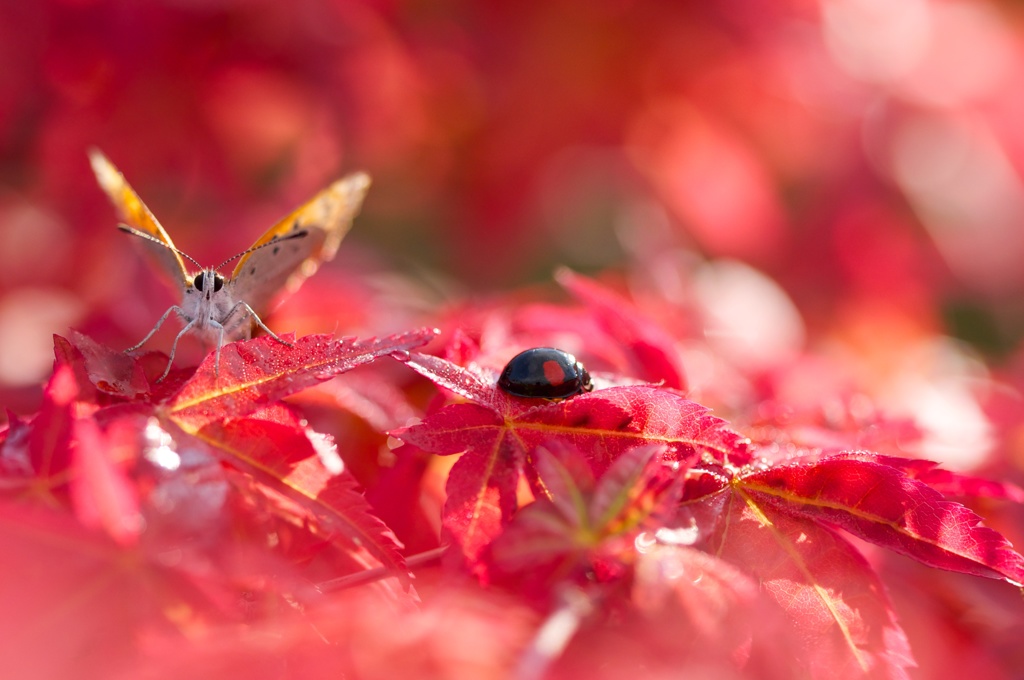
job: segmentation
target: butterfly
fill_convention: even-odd
[[[278,291],[292,292],[323,263],[332,259],[358,211],[370,184],[368,174],[356,172],[334,182],[269,229],[249,248],[215,267],[205,267],[174,246],[167,233],[114,165],[99,150],[90,150],[89,159],[101,187],[110,198],[124,223],[118,228],[137,237],[180,296],[180,303],[170,307],[141,341],[125,351],[135,352],[152,337],[172,313],[178,314],[184,325],[173,341],[167,366],[159,381],[169,375],[178,342],[186,333],[194,332],[207,344],[216,343],[215,374],[219,372],[220,351],[226,339],[248,339],[257,326],[280,343],[289,345],[264,324],[260,316]],[[230,277],[223,276],[217,270],[237,258],[238,262]],[[199,270],[192,272],[186,268],[185,259]]]

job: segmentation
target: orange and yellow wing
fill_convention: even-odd
[[[89,153],[89,159],[100,186],[105,191],[117,210],[120,218],[126,225],[153,238],[156,242],[146,239],[138,239],[160,268],[162,273],[176,288],[178,293],[186,283],[188,275],[184,262],[170,238],[149,209],[127,182],[121,172],[98,150],[92,149]]]
[[[235,298],[246,302],[259,313],[263,312],[275,294],[282,291],[292,292],[323,263],[332,259],[358,212],[370,184],[370,177],[362,172],[351,174],[335,182],[320,192],[309,201],[282,219],[258,239],[247,253],[240,258],[229,282]],[[305,236],[283,240],[278,244],[271,243],[297,232],[305,232]]]

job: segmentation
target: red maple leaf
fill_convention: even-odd
[[[464,368],[436,357],[413,353],[405,362],[443,387],[474,402],[452,404],[425,418],[422,423],[395,431],[391,434],[425,451],[443,455],[464,453],[450,472],[443,522],[445,527],[473,568],[483,575],[483,565],[477,560],[483,550],[500,532],[517,507],[516,490],[522,472],[532,479],[537,476],[533,452],[541,446],[568,444],[583,452],[593,471],[599,475],[627,451],[645,443],[665,446],[664,460],[673,461],[682,471],[701,455],[744,463],[749,457],[744,439],[723,427],[723,421],[710,415],[707,409],[671,391],[648,386],[630,386],[599,389],[559,403],[511,397],[496,388],[496,377],[481,369]]]
[[[170,419],[187,431],[194,431],[212,421],[244,416],[282,398],[388,354],[407,351],[425,344],[437,333],[429,328],[379,339],[361,340],[350,338],[335,340],[325,335],[305,336],[301,338],[285,337],[293,344],[286,346],[266,336],[250,341],[229,344],[221,349],[220,372],[214,372],[214,356],[208,356],[195,373],[166,404],[166,413]]]
[[[337,543],[349,560],[364,569],[385,566],[404,579],[404,561],[399,551],[401,546],[391,531],[373,515],[354,478],[344,467],[330,442],[305,428],[298,417],[288,409],[278,406],[242,418],[210,422],[193,435],[250,476],[255,483],[254,490],[264,495],[277,516],[326,540]]]
[[[812,455],[767,467],[734,468],[701,462],[692,468],[678,523],[692,527],[707,550],[743,568],[765,584],[765,592],[786,610],[806,643],[802,653],[804,665],[814,674],[828,668],[842,677],[905,677],[904,667],[912,664],[907,644],[877,575],[855,548],[840,534],[841,530],[935,567],[1001,579],[1019,585],[1024,577],[1024,560],[999,533],[979,525],[980,518],[964,506],[950,501],[903,469],[931,470],[934,465],[860,452],[822,456]]]
[[[329,439],[310,430],[280,399],[389,353],[412,349],[427,342],[436,332],[426,329],[365,341],[314,336],[293,339],[290,347],[264,337],[223,347],[220,372],[214,372],[211,357],[190,377],[178,370],[165,382],[151,383],[151,355],[130,356],[105,347],[80,334],[54,340],[57,363],[39,414],[30,423],[16,423],[2,444],[4,489],[70,509],[83,526],[100,530],[121,545],[133,545],[145,527],[146,549],[171,549],[191,534],[190,554],[202,560],[193,548],[218,551],[216,539],[227,519],[224,512],[237,507],[236,530],[258,542],[273,534],[283,557],[306,561],[333,545],[331,561],[355,570],[382,567],[404,578],[405,571],[397,540],[373,514]],[[217,462],[243,472],[221,471]]]
[[[548,588],[553,580],[572,578],[583,584],[595,577],[617,576],[634,561],[632,546],[640,530],[657,526],[673,513],[682,491],[682,479],[671,465],[661,460],[666,447],[659,445],[641,445],[625,452],[596,481],[585,458],[578,450],[554,441],[554,452],[542,446],[535,450],[539,499],[518,512],[504,533],[494,542],[492,554],[498,569],[524,576],[530,581],[543,581]]]
[[[980,525],[981,518],[964,506],[949,500],[928,485],[907,475],[901,470],[864,453],[832,455],[810,464],[780,465],[765,471],[746,475],[733,487],[754,503],[770,506],[843,529],[861,538],[906,555],[933,567],[1005,580],[1017,586],[1024,584],[1024,560],[999,533]]]
[[[700,406],[667,389],[644,385],[606,388],[559,402],[518,399],[495,389],[493,372],[473,365],[463,368],[436,357],[413,354],[405,362],[450,393],[469,401],[447,405],[415,425],[393,433],[407,443],[437,455],[463,454],[449,472],[443,524],[472,569],[482,578],[513,573],[551,593],[560,592],[555,584],[587,573],[591,579],[621,581],[634,571],[636,546],[627,527],[649,526],[653,545],[698,546],[762,583],[763,596],[784,614],[798,672],[832,673],[839,677],[904,677],[914,661],[878,575],[841,531],[912,557],[928,565],[1020,583],[1024,576],[1024,560],[1000,534],[982,526],[972,511],[945,498],[937,489],[1007,498],[1016,498],[1016,488],[939,470],[934,464],[866,453],[776,452],[754,449]],[[661,460],[674,462],[677,479],[687,479],[681,510],[672,520],[643,524],[617,521],[619,514],[595,512],[595,505],[631,511],[622,516],[646,517],[632,491],[645,486],[623,483],[622,472],[656,450]],[[520,475],[527,477],[537,500],[517,512]]]

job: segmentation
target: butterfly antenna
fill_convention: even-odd
[[[248,254],[266,247],[278,244],[285,241],[307,236],[309,232],[306,230],[296,230],[284,236],[275,238],[267,242],[250,248],[242,252],[237,254],[221,263],[214,269],[218,270],[225,265],[235,260]]]
[[[195,259],[186,253],[168,244],[163,241],[148,234],[123,224],[119,224],[118,228],[122,231],[135,236],[148,240],[172,251],[183,257],[202,270],[204,267]]]

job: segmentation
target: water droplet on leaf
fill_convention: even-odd
[[[656,535],[658,542],[668,545],[674,545],[691,546],[695,544],[699,537],[699,531],[695,523],[691,518],[691,524],[687,527],[665,527],[657,530]]]

